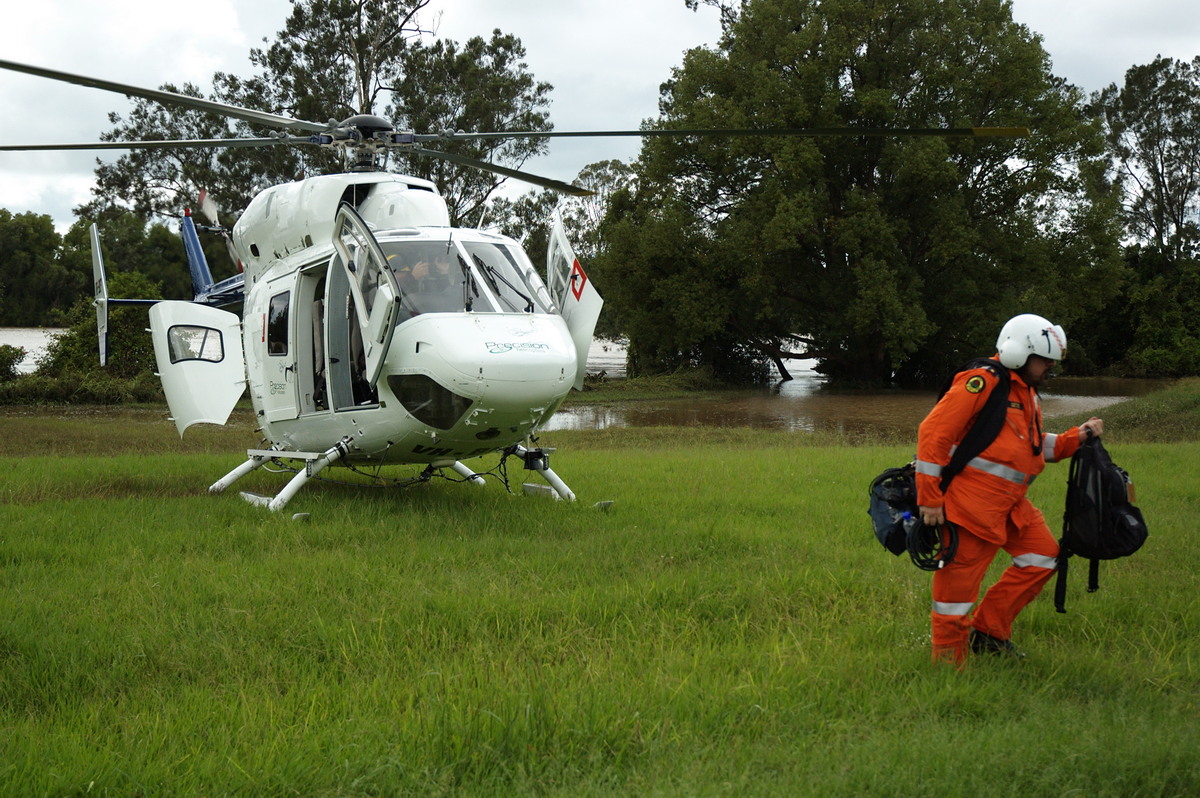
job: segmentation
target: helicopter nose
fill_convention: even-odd
[[[531,407],[564,396],[574,381],[577,366],[575,350],[565,325],[559,316],[528,314],[425,314],[402,324],[395,333],[386,366],[391,374],[424,374],[457,394],[475,400],[487,397],[489,404]]]

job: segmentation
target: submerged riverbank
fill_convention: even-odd
[[[601,383],[580,394],[572,394],[545,430],[669,426],[747,427],[796,432],[832,433],[889,440],[915,433],[915,429],[937,400],[933,391],[834,389],[817,377],[809,376],[755,390],[688,390],[684,381],[677,387],[666,381],[649,381],[646,389],[639,389],[638,381]],[[1174,381],[1082,378],[1061,378],[1052,382],[1043,396],[1043,409],[1048,422],[1069,426],[1127,400],[1170,388]]]
[[[235,452],[256,446],[260,439],[249,403],[242,403],[226,426],[196,425],[181,441],[164,405],[116,406],[62,405],[52,406],[0,405],[0,458],[47,454],[117,454],[131,452]],[[543,445],[556,445],[553,441],[578,434],[592,445],[644,448],[656,442],[726,440],[731,446],[758,445],[769,440],[785,445],[842,445],[907,444],[915,441],[918,409],[927,410],[932,397],[925,397],[901,423],[883,416],[860,427],[848,422],[813,429],[769,427],[728,423],[728,414],[720,424],[666,423],[654,408],[661,401],[637,392],[637,398],[620,400],[610,396],[600,407],[628,418],[644,418],[651,422],[643,426],[597,425],[592,427],[562,426],[543,432]],[[1106,419],[1106,440],[1121,442],[1177,442],[1200,441],[1200,377],[1169,383],[1153,392],[1108,404],[1098,412]],[[737,401],[728,392],[698,391],[681,400],[694,406],[707,405],[736,407]],[[1070,407],[1070,413],[1053,419],[1052,427],[1064,427],[1085,419],[1095,407]],[[574,406],[569,405],[559,413],[570,413]],[[886,413],[887,403],[877,405]]]

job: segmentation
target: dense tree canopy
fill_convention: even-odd
[[[1096,109],[1104,123],[1112,160],[1113,180],[1122,201],[1122,223],[1130,243],[1126,251],[1128,278],[1119,299],[1080,326],[1081,339],[1088,341],[1095,368],[1145,376],[1179,376],[1200,373],[1200,84],[1200,58],[1187,62],[1158,57],[1152,63],[1129,68],[1122,88],[1112,84],[1094,98]]]
[[[1038,37],[1011,19],[1011,8],[1000,0],[749,0],[726,14],[727,29],[718,49],[692,49],[662,92],[662,123],[678,128],[1030,126],[1037,134],[1027,138],[787,137],[651,139],[643,150],[638,189],[613,208],[608,256],[630,272],[609,296],[644,368],[668,368],[691,362],[729,368],[749,356],[776,359],[789,354],[817,357],[826,373],[856,380],[929,379],[988,345],[1003,319],[1019,311],[1040,311],[1064,322],[1105,300],[1117,265],[1116,229],[1106,224],[1099,168],[1091,164],[1103,147],[1097,128],[1082,117],[1080,92],[1054,78]]]
[[[38,326],[52,324],[54,311],[66,310],[88,282],[64,265],[60,252],[61,238],[54,228],[53,221],[49,216],[31,213],[11,214],[8,210],[0,209],[0,326]]]
[[[1138,241],[1174,258],[1200,254],[1200,79],[1200,56],[1189,63],[1160,57],[1148,65],[1136,66],[1127,71],[1122,89],[1113,84],[1098,95],[1095,102],[1104,120],[1110,148],[1117,166],[1117,178],[1124,191],[1127,229]]]

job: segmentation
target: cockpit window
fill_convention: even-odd
[[[392,241],[380,243],[401,291],[401,305],[408,310],[408,315],[401,314],[401,319],[428,312],[458,312],[466,309],[468,297],[467,273],[463,266],[460,253],[450,241]]]
[[[491,291],[500,303],[502,312],[531,312],[544,313],[551,312],[551,304],[544,285],[525,257],[518,257],[518,253],[508,246],[487,242],[466,241],[463,246],[471,256],[472,262]]]
[[[466,241],[394,240],[379,242],[401,291],[401,304],[408,312],[400,314],[400,321],[422,313],[471,311],[476,312],[515,312],[544,313],[553,312],[553,305],[543,284],[526,257],[514,246],[488,242]]]

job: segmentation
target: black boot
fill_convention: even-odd
[[[1024,658],[1025,654],[1018,649],[1011,641],[994,637],[977,629],[972,629],[970,636],[970,649],[975,654],[988,654],[1013,658],[1017,659]]]

